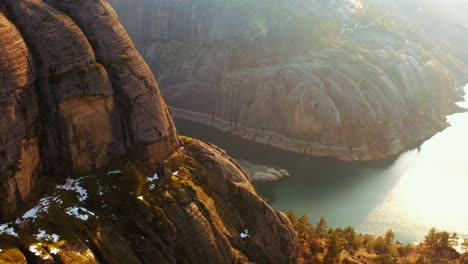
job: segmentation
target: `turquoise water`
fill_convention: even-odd
[[[284,211],[292,208],[299,214],[307,214],[315,222],[322,216],[326,218],[330,225],[337,227],[353,226],[360,232],[375,234],[383,233],[390,228],[394,230],[398,239],[405,242],[413,242],[420,241],[431,227],[437,228],[461,234],[468,234],[468,113],[458,113],[448,117],[451,126],[424,143],[418,149],[407,151],[395,159],[386,162],[364,163],[349,163],[320,158],[314,158],[282,151],[264,145],[252,143],[205,126],[182,120],[176,120],[180,133],[219,145],[235,158],[242,158],[258,163],[287,169],[292,176],[276,182],[256,184],[257,191],[275,208]],[[464,102],[460,106],[468,107],[468,103]]]

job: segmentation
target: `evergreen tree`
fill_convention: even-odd
[[[424,242],[430,249],[436,249],[438,243],[437,242],[438,238],[437,237],[437,232],[435,228],[431,228],[429,232],[425,237]]]
[[[386,233],[385,235],[385,239],[388,245],[389,243],[389,245],[392,244],[395,238],[395,235],[393,231],[391,230],[393,229],[389,229]]]
[[[459,238],[457,234],[458,233],[453,233],[450,237],[448,245],[448,247],[453,248],[457,247],[459,244]]]
[[[332,264],[335,263],[335,260],[339,259],[342,249],[337,236],[335,233],[332,233],[328,242],[328,245],[327,252],[324,258],[324,263],[328,264]]]
[[[462,251],[463,250],[466,254],[468,251],[468,240],[466,237],[461,244]]]
[[[412,247],[409,243],[398,248],[398,252],[401,258],[402,256],[403,260],[403,264],[406,264],[407,262],[407,258],[412,248]]]
[[[343,235],[346,242],[345,247],[348,250],[353,251],[357,249],[356,240],[356,233],[353,227],[350,226],[343,230]]]
[[[289,219],[294,227],[298,226],[297,225],[297,217],[294,211],[290,209],[289,209],[286,214],[286,215]]]
[[[327,223],[323,217],[321,217],[321,218],[317,224],[316,229],[316,235],[320,238],[324,238],[326,236],[328,229]]]
[[[297,231],[300,239],[307,240],[308,240],[313,236],[314,232],[313,226],[310,223],[308,216],[305,214],[298,218],[296,228]]]

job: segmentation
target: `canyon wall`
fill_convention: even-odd
[[[132,2],[112,0],[112,4],[160,82],[163,95],[172,109],[175,116],[206,124],[251,140],[291,151],[346,160],[368,160],[383,159],[415,145],[430,137],[447,126],[445,115],[455,112],[454,102],[461,99],[459,89],[466,79],[466,65],[417,29],[398,20],[370,1],[244,1],[140,0]]]

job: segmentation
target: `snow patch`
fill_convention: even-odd
[[[122,171],[117,169],[118,170],[113,170],[108,172],[108,175],[116,175],[124,173]]]
[[[28,211],[20,218],[15,221],[15,224],[22,224],[25,220],[32,219],[36,219],[39,215],[40,214],[48,211],[50,207],[51,204],[55,202],[60,204],[64,202],[59,199],[60,198],[54,197],[45,197],[41,199],[40,198],[39,204],[34,207]]]
[[[57,255],[60,251],[60,249],[53,247],[50,249],[50,254]]]
[[[160,179],[159,178],[159,177],[157,173],[155,173],[153,177],[148,177],[147,180],[149,182],[153,182]]]
[[[248,229],[245,229],[244,231],[240,233],[240,237],[244,239],[248,237],[250,237]]]
[[[80,207],[71,207],[66,209],[66,214],[73,216],[84,221],[87,221],[89,218],[89,216],[94,216],[96,215],[92,212],[84,208]]]
[[[157,182],[155,181],[159,180],[159,177],[157,173],[154,173],[153,177],[147,177],[147,182],[150,183],[151,183],[150,186],[150,190],[154,190],[156,188],[156,184],[153,182]]]
[[[60,189],[69,191],[73,191],[79,194],[79,196],[78,198],[80,202],[83,202],[87,200],[88,199],[88,195],[87,190],[80,186],[80,182],[82,179],[83,178],[75,179],[67,178],[66,183],[63,185],[61,185],[57,186],[57,189]]]
[[[34,235],[37,240],[42,241],[47,241],[51,242],[56,243],[60,240],[60,236],[56,234],[48,234],[45,230],[39,229],[39,233],[35,235]]]
[[[5,234],[16,237],[18,236],[18,234],[13,227],[9,227],[9,224],[3,224],[1,225],[0,226],[0,235],[4,235]]]
[[[46,260],[51,259],[50,255],[47,255],[42,252],[39,250],[39,246],[37,245],[32,245],[29,247],[29,251],[34,254],[34,255],[39,257],[44,260]]]

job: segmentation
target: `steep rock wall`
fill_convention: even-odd
[[[36,176],[40,170],[38,136],[40,125],[38,113],[38,99],[36,94],[35,77],[35,68],[31,54],[22,37],[14,25],[0,12],[0,57],[0,109],[1,113],[0,120],[0,216],[11,213],[17,209],[17,204],[23,202],[28,198]]]
[[[386,13],[371,1],[361,1],[365,7],[356,6],[350,1],[313,1],[309,0],[289,1],[225,1],[209,0],[199,1],[183,0],[177,1],[161,0],[155,1],[139,0],[131,3],[119,0],[111,0],[113,5],[161,84],[163,94],[176,116],[209,125],[254,141],[271,145],[291,151],[346,160],[368,160],[383,159],[419,143],[447,126],[445,116],[457,109],[452,103],[460,99],[459,87],[466,81],[466,65],[425,35]]]
[[[41,0],[1,1],[2,8],[1,19],[2,70],[1,105],[6,114],[2,116],[2,159],[1,168],[5,199],[1,199],[4,216],[15,210],[17,204],[25,201],[31,191],[38,169],[42,167],[44,174],[57,175],[72,172],[76,173],[90,171],[107,165],[113,160],[127,155],[150,164],[160,163],[178,147],[177,134],[170,113],[160,95],[156,80],[108,5],[104,3],[87,2],[87,7],[73,4],[74,9],[79,7],[89,15],[93,14],[91,9],[104,13],[88,24],[78,24],[80,16],[69,16]],[[96,48],[92,45],[104,47]]]

